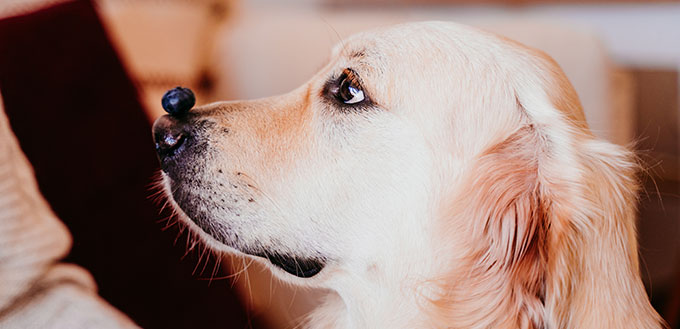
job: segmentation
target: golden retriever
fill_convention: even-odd
[[[649,303],[639,272],[635,224],[636,164],[626,149],[595,138],[588,129],[577,95],[556,63],[545,54],[500,37],[453,23],[423,22],[395,26],[353,36],[336,46],[330,63],[311,80],[289,94],[258,100],[214,103],[189,110],[190,106],[157,119],[153,129],[167,193],[183,219],[212,248],[245,254],[268,264],[278,277],[296,285],[327,288],[337,292],[308,317],[307,328],[588,328],[663,328],[663,322]]]

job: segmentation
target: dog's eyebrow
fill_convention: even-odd
[[[364,50],[360,50],[356,51],[353,51],[349,56],[350,59],[360,59],[364,57],[366,55]]]

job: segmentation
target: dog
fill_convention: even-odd
[[[355,35],[335,46],[330,63],[309,81],[288,94],[259,100],[218,102],[161,116],[152,128],[162,169],[163,187],[180,217],[211,248],[245,255],[266,264],[277,277],[294,285],[325,288],[335,291],[304,323],[308,328],[588,328],[663,328],[665,324],[649,303],[639,272],[635,223],[638,166],[632,153],[624,148],[595,138],[588,128],[577,95],[558,65],[546,54],[493,34],[449,22],[421,22],[393,26]]]

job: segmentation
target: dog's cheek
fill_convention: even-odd
[[[295,180],[300,185],[295,188],[306,199],[298,206],[307,214],[315,214],[308,224],[318,227],[317,240],[311,243],[326,245],[335,250],[339,250],[348,257],[360,258],[366,261],[374,259],[384,259],[396,249],[405,248],[408,243],[421,243],[411,236],[423,231],[424,221],[413,221],[425,212],[431,189],[432,157],[423,137],[417,128],[391,115],[375,116],[374,120],[354,129],[354,136],[345,136],[341,148],[334,145],[322,145],[319,158],[309,158],[299,172],[311,175],[313,179],[301,177]]]

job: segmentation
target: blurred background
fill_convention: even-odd
[[[498,33],[549,53],[562,67],[579,94],[590,125],[596,135],[616,143],[634,147],[647,167],[640,177],[645,186],[639,205],[639,228],[641,269],[652,303],[674,328],[680,328],[680,23],[680,1],[607,0],[397,0],[282,0],[137,0],[58,1],[40,0],[0,0],[0,45],[0,89],[11,122],[25,152],[39,160],[41,135],[28,125],[50,108],[25,103],[27,98],[40,98],[40,90],[68,86],[65,81],[77,80],[77,68],[55,78],[32,62],[17,67],[24,58],[17,49],[23,49],[38,61],[77,67],[81,60],[95,55],[89,42],[101,41],[111,46],[102,48],[116,58],[105,73],[97,63],[80,71],[95,72],[96,87],[110,90],[108,73],[122,71],[121,84],[133,88],[112,96],[128,97],[137,105],[125,107],[136,114],[115,107],[103,113],[103,106],[89,107],[88,113],[100,113],[81,122],[134,137],[129,131],[140,129],[140,152],[145,156],[112,161],[148,162],[136,188],[147,190],[155,169],[149,124],[163,113],[159,100],[165,91],[178,85],[191,87],[197,94],[199,104],[220,100],[255,98],[288,92],[308,79],[328,60],[331,47],[349,34],[370,28],[415,20],[443,20],[464,23]],[[147,212],[129,212],[116,237],[101,238],[97,223],[78,217],[78,208],[60,212],[57,203],[63,191],[50,191],[52,175],[64,175],[61,171],[44,169],[32,159],[43,193],[73,233],[75,242],[71,259],[92,271],[104,297],[145,327],[196,328],[196,322],[178,318],[202,316],[201,328],[292,328],[325,292],[302,291],[280,284],[255,263],[235,281],[223,278],[242,269],[243,260],[229,258],[219,261],[196,250],[183,257],[186,239],[177,228],[161,230],[166,224],[151,203],[138,206]],[[151,233],[137,237],[151,249],[134,266],[155,268],[138,287],[161,283],[154,291],[130,290],[128,283],[121,283],[121,275],[134,281],[137,275],[113,274],[112,263],[124,268],[136,250],[123,240],[143,222]],[[88,10],[94,13],[96,29],[81,24],[60,34],[58,25],[73,21],[69,15],[80,17]],[[100,30],[86,42],[67,42],[71,37]],[[38,33],[25,27],[43,19],[50,23]],[[78,104],[81,96],[76,92],[66,110]],[[95,82],[90,74],[78,82],[87,86]],[[107,135],[112,145],[119,145],[121,137]],[[148,259],[165,257],[160,268]],[[118,111],[119,121],[107,121],[113,111]],[[80,151],[90,154],[102,149],[95,146]],[[186,285],[186,295],[173,285]],[[19,85],[16,75],[30,81]],[[108,263],[99,258],[108,251]],[[57,15],[44,15],[57,7]],[[160,276],[176,276],[169,282]],[[92,184],[91,176],[82,179]],[[184,264],[176,268],[173,262]]]

